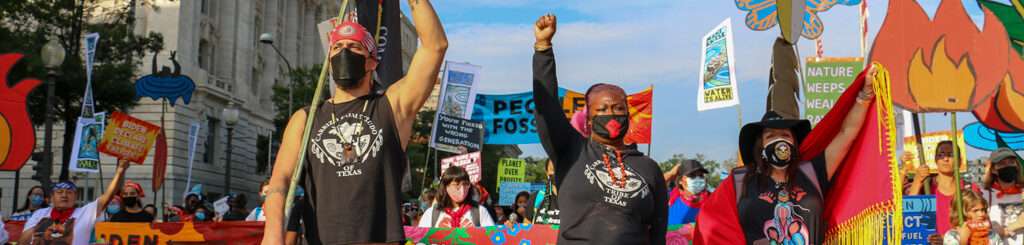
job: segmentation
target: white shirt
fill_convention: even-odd
[[[444,211],[440,211],[438,217],[438,221],[430,220],[432,219],[434,207],[430,207],[423,214],[418,225],[420,227],[439,227],[439,224],[443,221],[450,221],[451,217],[447,215]],[[495,225],[486,208],[482,206],[476,206],[479,211],[480,219],[479,218],[481,224],[476,224],[472,227],[486,227]],[[462,218],[461,224],[468,224],[473,223],[472,210],[468,210],[466,214]]]
[[[74,234],[72,245],[88,245],[97,219],[97,210],[98,202],[94,201],[87,204],[82,207],[76,208],[71,217],[74,221],[73,236]],[[23,235],[31,236],[33,234],[28,234],[29,229],[39,224],[40,221],[45,218],[50,218],[51,208],[44,208],[35,211],[25,224],[23,230]]]
[[[263,212],[262,207],[257,207],[251,212],[250,213],[245,220],[248,221],[266,221],[265,212]]]
[[[0,222],[0,244],[5,244],[7,243],[9,239],[9,235],[5,228],[5,226],[4,222]]]
[[[992,222],[1001,226],[1006,227],[1021,218],[1024,218],[1024,202],[1021,194],[1005,195],[1001,197],[998,196],[998,191],[986,188],[981,189],[982,196],[990,203],[989,212],[989,217]],[[1009,244],[1024,244],[1024,231],[1020,231],[1011,234],[1006,239]]]

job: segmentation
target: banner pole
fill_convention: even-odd
[[[912,120],[914,131],[914,137],[917,147],[917,154],[919,164],[926,164],[926,160],[924,154],[924,149],[921,136],[922,134],[922,129],[921,125],[919,121],[919,115],[915,111],[912,115]]]
[[[961,190],[962,188],[959,167],[961,162],[960,149],[958,144],[959,140],[957,121],[957,113],[952,111],[950,115],[952,135],[953,155],[952,159],[953,163],[954,180],[957,186],[955,194],[955,207],[957,218],[961,223],[964,222]]]
[[[327,77],[329,67],[330,55],[325,55],[322,67],[312,99],[309,112],[306,118],[305,126],[303,132],[300,149],[299,150],[300,154],[306,152],[313,122],[320,101],[318,100],[322,97],[324,84]],[[296,159],[297,163],[293,169],[285,204],[284,211],[285,212],[284,219],[285,221],[289,220],[294,202],[294,195],[300,178],[301,178],[305,163],[305,157],[299,157]],[[349,0],[343,0],[342,5],[339,10],[337,18],[344,21],[344,15],[349,6]],[[285,225],[289,222],[281,222]]]

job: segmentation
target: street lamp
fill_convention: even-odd
[[[226,124],[227,132],[227,144],[226,153],[227,151],[226,160],[226,169],[225,188],[224,195],[230,194],[231,174],[231,156],[232,142],[233,128],[239,119],[239,112],[234,102],[229,102],[227,106],[222,110],[222,118]]]
[[[275,52],[285,63],[288,69],[289,73],[288,92],[289,90],[288,112],[289,114],[293,112],[293,83],[291,80],[291,74],[294,74],[294,71],[288,60],[273,43],[273,33],[262,33],[259,38],[260,43],[267,44],[272,47]]]
[[[49,188],[50,184],[50,176],[52,172],[53,161],[52,144],[52,116],[54,113],[54,94],[57,71],[64,61],[65,57],[65,51],[62,45],[56,39],[50,39],[43,47],[41,51],[43,64],[48,70],[48,78],[46,81],[47,88],[45,114],[44,149],[44,161],[37,170],[38,179],[45,188]]]

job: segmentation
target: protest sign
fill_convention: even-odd
[[[950,131],[940,131],[938,132],[925,133],[921,139],[924,150],[924,157],[927,165],[931,170],[932,173],[937,172],[937,166],[935,160],[935,155],[937,144],[942,141],[951,140],[952,132]],[[909,164],[915,168],[919,165],[917,146],[916,140],[913,136],[903,138],[905,152],[910,152],[915,156],[903,164]],[[960,132],[959,142],[957,144],[960,149],[959,151],[961,155],[960,159],[961,161],[959,169],[962,173],[967,171],[967,160],[964,154],[966,153],[966,144],[964,143],[963,132]]]
[[[481,179],[482,175],[481,160],[481,156],[479,151],[475,152],[456,156],[445,158],[441,160],[441,173],[451,166],[461,167],[469,174],[471,182],[474,184],[478,183]]]
[[[832,107],[840,96],[864,68],[863,58],[859,57],[839,58],[828,58],[808,57],[806,61],[804,88],[804,118],[811,122],[812,126],[817,124]]]
[[[74,143],[72,147],[70,171],[73,172],[99,173],[100,162],[98,149],[98,145],[100,140],[103,135],[103,131],[105,122],[105,113],[96,113],[94,118],[83,117],[79,117],[76,125]]]
[[[726,19],[702,38],[701,58],[697,101],[698,111],[702,111],[733,106],[739,104],[739,100],[736,82],[733,53],[733,42],[730,19]]]
[[[181,223],[177,222],[155,223],[129,223],[97,222],[95,228],[95,236],[98,244],[179,244],[183,243],[190,244],[258,244],[263,237],[264,222],[203,222],[195,223],[189,222]]]
[[[936,213],[936,199],[934,195],[918,195],[914,196],[903,196],[903,225],[902,244],[928,244],[927,237],[932,234],[936,233],[937,226]]]
[[[500,183],[499,192],[499,200],[498,205],[505,206],[512,205],[515,201],[516,195],[520,192],[525,191],[530,192],[533,184],[525,182],[505,181]]]
[[[110,123],[106,127],[101,141],[98,147],[99,151],[121,159],[140,164],[144,161],[150,148],[152,148],[156,140],[160,127],[148,122],[135,118],[123,113],[114,111],[110,117]]]
[[[499,160],[498,167],[497,188],[501,189],[501,182],[525,182],[525,160],[512,158],[504,158]]]
[[[200,128],[200,124],[197,122],[192,122],[189,128],[188,163],[188,177],[186,185],[186,188],[191,188],[191,182],[192,170],[197,141],[198,139],[198,135]]]
[[[431,135],[435,138],[431,142],[433,147],[439,150],[454,153],[463,152],[459,147],[463,147],[468,151],[478,151],[482,149],[484,125],[480,122],[466,119],[439,114],[435,122],[434,127],[435,132]]]
[[[447,61],[441,85],[440,97],[438,100],[438,114],[440,114],[467,119],[472,115],[471,109],[476,97],[475,80],[479,75],[481,67],[467,63],[462,63]]]
[[[225,196],[217,200],[213,203],[214,209],[215,212],[219,215],[223,215],[229,211],[230,207],[229,203],[228,203],[230,196]]]

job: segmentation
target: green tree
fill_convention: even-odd
[[[94,62],[92,83],[96,111],[126,111],[135,106],[133,81],[136,69],[143,61],[144,54],[162,51],[163,41],[162,35],[152,32],[145,35],[137,35],[133,32],[135,7],[121,1],[112,6],[106,3],[101,7],[96,0],[77,1],[73,0],[52,0],[48,1],[0,1],[0,19],[4,25],[0,25],[0,53],[16,52],[26,54],[26,58],[13,69],[10,75],[12,82],[27,77],[47,78],[47,70],[42,64],[40,50],[48,39],[56,39],[65,50],[66,56],[64,63],[57,69],[55,80],[54,113],[46,115],[46,90],[44,85],[30,93],[28,100],[29,113],[34,125],[40,125],[50,116],[56,125],[61,123],[67,127],[73,127],[81,113],[81,104],[86,82],[86,77],[82,49],[82,41],[86,33],[96,32],[101,35]],[[68,162],[72,144],[63,144],[60,180],[68,180]],[[73,142],[74,130],[64,130],[63,142]],[[154,7],[149,1],[142,1],[142,6]]]
[[[292,111],[289,111],[289,87],[288,83],[280,84],[276,85],[272,88],[273,92],[272,99],[277,113],[274,118],[274,122],[278,138],[279,138],[292,114],[292,113],[310,105],[321,69],[321,65],[314,65],[306,68],[301,67],[289,72],[288,76],[292,85],[291,89],[292,91],[291,107]],[[329,91],[326,90],[327,85],[322,93],[329,96]]]

